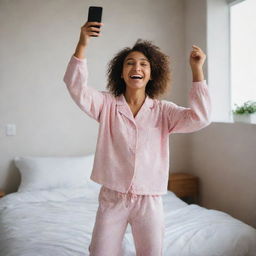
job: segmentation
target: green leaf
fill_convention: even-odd
[[[254,101],[250,100],[245,102],[240,106],[235,103],[234,106],[235,104],[235,109],[231,111],[235,114],[251,114],[256,112],[256,101]]]

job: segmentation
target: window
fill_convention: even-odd
[[[256,71],[254,70],[256,57],[256,46],[254,49],[255,42],[256,18],[253,19],[256,9],[256,0],[207,0],[207,67],[206,72],[212,100],[212,122],[233,122],[232,108],[234,110],[234,103],[240,104],[248,100],[256,100]],[[243,24],[242,28],[238,25],[238,21]]]
[[[239,105],[243,104],[245,101],[252,100],[256,101],[256,63],[256,18],[255,14],[256,10],[256,0],[247,0],[240,2],[236,3],[230,6],[230,62],[231,68],[230,72],[231,76],[231,99],[232,109],[234,109],[234,105],[235,103]]]

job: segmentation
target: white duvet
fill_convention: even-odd
[[[56,189],[44,191],[11,193],[0,200],[0,256],[84,256],[89,255],[88,249],[98,206],[98,195],[100,187],[96,185],[73,189]],[[173,193],[169,192],[163,198],[165,214],[165,225],[164,256],[256,256],[256,230],[245,224],[220,211],[210,210],[194,205],[189,205],[178,199]],[[135,256],[135,250],[132,236],[129,224],[123,242],[124,256]]]

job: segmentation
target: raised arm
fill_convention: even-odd
[[[91,117],[100,123],[100,114],[102,110],[104,103],[104,93],[97,90],[93,88],[88,86],[87,82],[88,78],[87,60],[85,57],[85,51],[87,47],[89,42],[89,38],[94,35],[96,37],[100,35],[96,32],[101,30],[90,26],[95,25],[103,25],[102,23],[94,22],[86,22],[84,26],[81,27],[81,31],[79,41],[76,48],[75,53],[71,57],[69,62],[63,79],[72,98],[79,107],[83,111]]]
[[[196,131],[201,129],[205,127],[210,124],[211,112],[211,100],[208,87],[203,73],[203,66],[206,56],[200,48],[196,46],[193,46],[193,50],[190,55],[190,62],[192,73],[193,79],[192,86],[189,93],[189,107],[187,108],[179,106],[171,102],[164,101],[164,109],[167,114],[168,124],[168,129],[169,133],[187,133]]]

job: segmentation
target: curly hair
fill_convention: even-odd
[[[143,53],[148,59],[150,63],[151,71],[151,76],[152,80],[149,80],[145,88],[145,92],[149,97],[153,99],[158,97],[163,94],[169,89],[171,80],[171,72],[169,66],[169,56],[161,52],[159,47],[153,44],[152,41],[138,39],[132,48],[126,47],[122,50],[118,52],[112,60],[108,63],[108,67],[107,72],[108,80],[107,87],[114,96],[118,96],[125,92],[126,86],[125,82],[121,76],[123,68],[123,64],[126,57],[132,52],[137,51]]]

